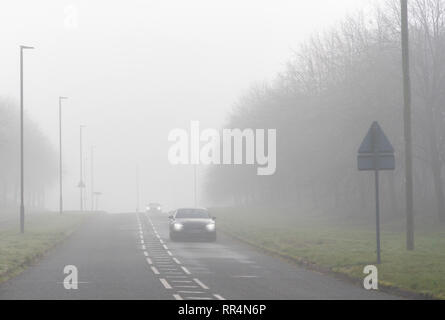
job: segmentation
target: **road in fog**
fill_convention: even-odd
[[[69,238],[34,266],[28,269],[20,275],[0,286],[0,299],[193,299],[198,300],[221,299],[392,299],[396,297],[377,292],[370,292],[332,277],[298,267],[278,258],[271,257],[220,233],[217,243],[181,242],[173,243],[168,240],[168,220],[166,214],[105,214],[94,216]],[[79,271],[78,290],[65,290],[63,283],[65,276],[63,270],[66,265],[75,265]]]

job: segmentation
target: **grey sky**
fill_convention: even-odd
[[[139,163],[141,174],[141,205],[150,201],[158,201],[171,207],[192,205],[192,167],[171,167],[167,160],[168,132],[175,127],[188,128],[190,120],[199,120],[204,127],[221,127],[226,115],[241,94],[254,83],[272,79],[283,67],[293,48],[315,31],[324,29],[347,14],[365,6],[371,0],[265,0],[111,1],[18,1],[0,2],[0,94],[18,100],[19,87],[18,48],[20,44],[36,46],[37,50],[26,52],[25,60],[26,110],[40,125],[42,129],[56,145],[58,137],[57,96],[64,95],[71,97],[64,104],[65,205],[67,209],[78,207],[79,156],[78,147],[79,124],[85,124],[85,155],[88,159],[87,175],[89,172],[89,152],[91,144],[96,146],[96,189],[104,193],[101,203],[102,208],[114,211],[135,210],[135,166]],[[48,197],[47,205],[54,210],[57,206],[56,187]],[[69,27],[70,17],[76,13],[77,27]]]

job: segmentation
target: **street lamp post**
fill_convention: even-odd
[[[194,205],[196,209],[198,206],[197,188],[197,164],[193,165],[194,171]]]
[[[81,125],[80,126],[80,181],[78,186],[80,191],[80,211],[83,212],[83,190],[85,186],[84,184],[83,177],[83,147],[82,142],[83,144],[82,138],[83,140],[82,133],[83,129],[87,126]]]
[[[91,173],[90,171],[91,177],[91,198],[91,211],[94,211],[94,152],[95,146],[92,146],[91,149]]]
[[[59,190],[60,194],[59,205],[59,213],[62,214],[63,212],[63,195],[62,190],[63,192],[62,185],[62,100],[69,99],[66,97],[59,96]]]
[[[411,103],[412,102],[411,93],[410,65],[409,52],[409,32],[408,9],[408,0],[401,0],[401,15],[402,37],[403,78],[404,106],[404,129],[405,151],[405,172],[406,186],[405,190],[406,194],[407,228],[407,238],[406,240],[407,250],[414,250],[414,225],[413,202],[413,171],[412,148],[412,126]]]
[[[23,87],[23,50],[30,49],[34,49],[33,47],[25,46],[20,46],[20,159],[20,172],[21,170],[20,177],[21,184],[20,207],[20,228],[22,235],[24,232],[25,217],[24,198],[24,130],[24,126],[23,122],[24,114],[23,109],[24,111]]]

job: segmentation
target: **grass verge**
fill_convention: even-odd
[[[18,233],[19,227],[16,222],[10,224],[5,228],[0,228],[0,283],[1,283],[23,271],[23,270],[45,254],[49,250],[62,241],[74,231],[87,216],[79,214],[68,214],[60,215],[56,213],[41,213],[37,214],[30,214],[26,222],[25,234]]]
[[[212,214],[218,217],[219,228],[233,236],[269,252],[291,260],[305,266],[310,266],[319,270],[336,273],[357,282],[362,282],[365,276],[363,270],[365,266],[375,264],[375,230],[371,221],[348,219],[331,219],[323,217],[302,217],[289,210],[257,209],[235,208],[212,209]],[[445,227],[421,222],[416,225],[416,251],[406,252],[405,245],[404,220],[385,222],[382,226],[382,264],[378,267],[380,288],[395,292],[427,298],[445,299]]]

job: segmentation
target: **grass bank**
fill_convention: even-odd
[[[218,222],[220,229],[234,236],[270,252],[285,257],[302,264],[311,265],[360,281],[364,278],[363,269],[366,265],[375,264],[375,229],[372,218],[368,221],[356,219],[338,219],[322,217],[300,216],[290,210],[231,208],[212,209],[212,214],[218,217]],[[379,267],[379,283],[381,287],[419,294],[430,298],[445,299],[445,227],[418,221],[416,228],[416,250],[412,252],[405,251],[404,220],[383,222],[382,229],[382,263]]]
[[[0,228],[0,283],[18,274],[31,264],[44,255],[50,249],[63,240],[80,225],[80,223],[89,215],[84,215],[76,213],[69,213],[62,215],[55,213],[37,213],[28,215],[26,222],[25,234],[20,234],[17,219],[10,220],[4,223]]]

